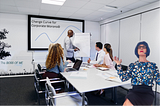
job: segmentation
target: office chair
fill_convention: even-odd
[[[155,81],[155,92],[154,90],[155,94],[154,105],[159,105],[159,101],[158,102],[157,104],[157,85],[158,85]],[[159,96],[158,95],[158,100],[159,100]]]
[[[50,81],[47,76],[47,80],[45,84],[46,88],[46,90],[45,97],[47,106],[49,105],[50,106],[82,106],[82,98],[79,93],[75,92],[66,92],[57,94],[55,89],[51,84],[51,83],[55,83],[54,81]],[[87,101],[85,101],[85,105],[87,105]],[[85,99],[87,99],[86,96]]]
[[[47,69],[42,69],[41,65],[39,64],[37,64],[37,67],[40,72],[42,72],[46,70]]]
[[[34,84],[36,95],[36,101],[37,99],[39,106],[40,104],[40,94],[44,94],[45,92],[45,85],[46,79],[42,79],[42,74],[39,73],[38,69],[35,69],[34,76]],[[50,78],[49,80],[60,82],[64,82],[65,84],[65,80],[61,80],[60,78]],[[57,88],[58,90],[59,85]],[[61,90],[60,88],[59,90]]]
[[[121,65],[123,71],[126,71],[128,68],[129,67],[125,65]],[[115,64],[115,68],[117,71],[117,64]]]
[[[128,90],[132,88],[131,84],[125,84],[127,85],[119,86],[122,88],[126,90],[128,91],[126,92],[130,91]],[[128,67],[129,66],[123,65],[121,63],[121,67],[123,71],[127,71]],[[117,64],[115,64],[115,68],[117,71]]]

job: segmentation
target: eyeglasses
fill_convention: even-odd
[[[140,48],[145,49],[146,49],[146,46],[138,46],[138,49],[142,49]]]

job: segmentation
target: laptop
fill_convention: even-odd
[[[76,59],[74,64],[72,68],[67,68],[66,70],[67,72],[72,71],[78,71],[82,63],[82,60]]]

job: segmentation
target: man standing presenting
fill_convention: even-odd
[[[68,34],[66,38],[64,40],[64,53],[67,61],[68,60],[72,60],[70,61],[75,62],[74,53],[76,51],[81,50],[79,48],[75,47],[72,43],[71,39],[69,38],[73,37],[74,32],[72,30],[68,30]]]
[[[103,45],[101,42],[96,42],[95,48],[97,52],[96,51],[95,59],[91,61],[90,57],[87,62],[89,63],[96,64],[102,64],[104,57],[105,53],[102,49]]]

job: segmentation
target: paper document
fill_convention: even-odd
[[[84,61],[81,65],[81,67],[85,67],[89,65],[89,63],[85,62]]]
[[[85,67],[90,68],[95,68],[95,66],[93,65],[88,65]]]
[[[84,67],[80,67],[80,70],[88,70],[88,68]]]
[[[113,75],[106,73],[99,73],[96,75],[98,75],[106,80],[112,81],[121,82],[121,81],[117,75]]]
[[[103,71],[109,70],[109,68],[99,67],[96,68]]]
[[[73,67],[74,63],[70,63],[66,66],[69,67]]]
[[[79,78],[77,77],[82,78],[87,78],[87,72],[74,71],[76,72],[72,72],[70,75],[70,77],[76,77]]]

